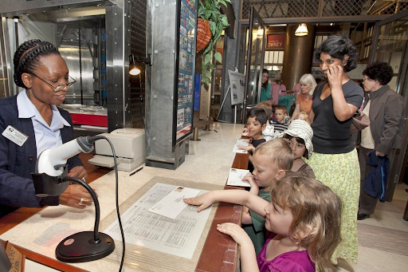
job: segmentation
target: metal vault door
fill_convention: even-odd
[[[247,106],[254,106],[260,99],[262,79],[262,73],[264,61],[266,32],[266,26],[265,24],[253,7],[250,9],[250,24],[249,31],[247,36],[248,38],[245,72],[245,83],[243,107],[243,118],[242,118],[244,125],[246,122]]]
[[[406,10],[379,22],[375,23],[372,44],[372,49],[370,53],[369,63],[378,62],[386,62],[394,69],[394,76],[389,84],[391,88],[404,97],[405,103],[405,125],[401,149],[393,150],[389,155],[391,164],[386,197],[387,201],[392,201],[396,185],[403,177],[407,162],[408,126],[408,50],[408,10]],[[405,214],[408,221],[408,208]]]

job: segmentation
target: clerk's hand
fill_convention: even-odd
[[[77,167],[73,167],[68,174],[69,177],[76,178],[84,181],[85,183],[88,179],[88,175],[87,172],[83,166],[75,166]]]
[[[59,204],[72,207],[77,208],[83,209],[93,204],[93,201],[91,196],[87,190],[80,185],[76,184],[73,184],[68,186],[66,190],[60,195],[59,196]]]
[[[185,203],[191,205],[200,206],[197,208],[197,212],[199,212],[205,209],[214,203],[214,198],[212,197],[213,193],[214,192],[209,192],[200,196],[192,198],[185,198],[183,199]]]

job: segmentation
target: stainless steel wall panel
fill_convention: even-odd
[[[129,77],[128,68],[129,70],[128,57],[130,53],[129,42],[130,38],[129,31],[129,18],[126,13],[128,9],[129,2],[125,0],[117,0],[117,5],[107,6],[106,9],[106,30],[107,38],[106,42],[107,64],[107,97],[108,119],[108,132],[118,128],[131,127],[128,108],[130,99]]]
[[[119,1],[113,0],[0,0],[0,12],[6,16],[17,16],[23,13],[37,13],[41,12],[45,9],[52,9],[57,10],[63,8],[64,6],[77,7],[83,7],[94,6],[114,4]]]
[[[148,53],[152,53],[152,68],[147,68],[146,95],[146,137],[147,157],[154,156],[173,159],[172,148],[173,113],[174,77],[175,65],[176,13],[176,1],[161,1],[149,0],[147,7],[147,49]]]
[[[174,169],[178,167],[185,160],[185,142],[177,143],[173,150],[172,139],[173,127],[177,126],[173,123],[174,103],[173,99],[175,82],[175,74],[176,68],[175,66],[177,34],[177,1],[172,1],[147,0],[147,18],[146,22],[147,42],[147,54],[152,54],[152,66],[146,68],[146,148],[146,165]]]

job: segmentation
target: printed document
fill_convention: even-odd
[[[238,146],[240,145],[243,146],[249,146],[249,140],[247,139],[238,139],[233,149],[233,152],[236,153],[246,153],[248,152],[244,150],[239,148]]]
[[[234,186],[250,187],[250,184],[246,181],[242,181],[242,180],[249,171],[250,170],[239,169],[231,168],[230,171],[227,183],[227,185]]]
[[[191,259],[199,240],[211,211],[211,207],[198,213],[196,206],[187,206],[179,215],[175,220],[147,211],[157,203],[179,187],[174,185],[157,183],[127,210],[122,215],[122,222],[125,233],[126,243],[142,246],[150,249],[185,258]],[[104,232],[116,240],[121,241],[121,236],[117,220],[114,221]],[[207,191],[200,190],[199,195]]]

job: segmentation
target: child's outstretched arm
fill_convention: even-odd
[[[233,238],[236,243],[240,245],[241,267],[241,272],[259,272],[259,270],[256,258],[256,254],[255,249],[253,243],[250,238],[242,228],[236,224],[230,223],[226,223],[217,225],[217,230],[221,232],[229,235]]]
[[[184,199],[185,203],[198,206],[197,211],[199,212],[208,207],[213,203],[220,201],[230,203],[239,204],[247,207],[260,215],[265,216],[266,214],[264,208],[266,206],[270,203],[269,202],[249,192],[241,190],[217,190],[215,191],[209,192],[197,197],[193,198],[188,198]]]

